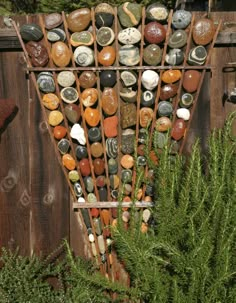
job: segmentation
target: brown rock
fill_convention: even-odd
[[[172,124],[171,120],[167,117],[161,117],[157,119],[155,127],[157,131],[164,132],[171,128]]]
[[[178,89],[178,85],[177,84],[169,83],[171,84],[167,84],[161,87],[160,94],[160,99],[163,100],[167,100],[174,97],[177,93]]]
[[[214,24],[212,20],[205,18],[201,18],[194,24],[193,31],[192,33],[194,42],[198,45],[206,45],[211,42],[214,36],[215,30]]]
[[[128,104],[124,104],[121,108],[121,127],[123,128],[127,128],[132,126],[136,124],[136,108],[135,104],[131,103],[126,103]]]
[[[101,157],[103,153],[103,145],[99,142],[93,142],[95,143],[91,144],[90,148],[92,156],[96,158],[99,157]]]
[[[118,127],[118,118],[117,116],[114,116],[106,118],[104,120],[104,126],[103,124],[105,136],[108,138],[112,137],[116,137],[118,134],[117,125]]]
[[[178,119],[174,122],[171,132],[171,136],[174,140],[178,141],[179,140],[185,135],[186,125],[184,120],[182,119]]]
[[[147,24],[144,29],[144,36],[147,42],[154,44],[158,44],[164,41],[166,36],[166,31],[165,27],[161,24],[155,21],[154,21]]]
[[[87,107],[91,106],[95,104],[98,98],[98,93],[97,89],[93,88],[86,88],[81,94],[80,99],[85,107]]]
[[[67,133],[67,129],[63,126],[58,125],[54,127],[53,132],[54,137],[58,140],[59,140],[65,137],[66,133]]]
[[[106,46],[99,52],[98,57],[98,61],[101,65],[105,66],[109,66],[113,65],[114,61],[115,61],[116,55],[115,48],[112,46]]]
[[[105,165],[104,160],[100,158],[96,158],[93,162],[94,172],[97,175],[101,175],[103,174],[105,169]]]
[[[91,13],[90,9],[86,8],[80,8],[70,13],[67,18],[67,24],[70,31],[75,32],[79,32],[85,30],[88,26],[91,20]]]
[[[104,88],[101,99],[102,104],[102,108],[105,114],[111,116],[109,115],[113,115],[116,113],[118,106],[118,100],[116,92],[114,89],[115,88]]]
[[[92,88],[95,84],[97,80],[97,78],[94,72],[90,71],[84,71],[80,74],[79,78],[79,82],[81,87],[84,88]]]
[[[41,43],[33,41],[30,41],[26,43],[25,47],[28,54],[31,59],[31,62],[33,66],[38,67],[43,67],[47,64],[49,59],[48,55],[47,50],[44,45],[41,44]]]
[[[70,51],[68,47],[64,42],[59,41],[57,42],[56,42],[52,45],[51,52],[53,62],[59,67],[66,67],[70,62],[70,57],[71,59],[70,52]]]
[[[142,109],[141,107],[140,113],[139,111],[140,116],[139,118],[141,127],[146,128],[151,122],[153,118],[153,109],[152,109],[148,107],[143,107]]]
[[[197,90],[200,80],[201,76],[201,72],[200,72],[196,70],[189,70],[185,72],[183,80],[183,88],[184,88],[186,92],[191,93],[195,92]]]

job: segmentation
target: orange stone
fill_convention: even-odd
[[[63,126],[57,125],[59,126],[55,126],[53,130],[53,134],[56,139],[59,140],[65,137],[66,133],[67,133],[67,129]]]
[[[97,89],[93,88],[88,88],[84,90],[81,94],[80,99],[85,107],[88,107],[94,105],[98,99],[98,93]]]
[[[173,83],[179,80],[180,79],[182,74],[180,70],[169,70],[165,71],[162,75],[162,81],[169,84],[169,83]]]
[[[186,92],[191,93],[195,92],[197,90],[201,77],[201,72],[200,72],[196,70],[189,70],[185,72],[183,79],[183,88],[184,88]]]
[[[71,56],[70,51],[68,47],[64,42],[59,41],[54,43],[53,44],[51,50],[51,54],[53,62],[59,67],[66,67],[70,62]]]
[[[95,218],[99,217],[99,209],[95,208],[92,208],[90,211],[92,217],[96,217]]]
[[[94,172],[97,175],[101,175],[103,174],[105,169],[105,165],[104,160],[100,158],[96,158],[93,162]]]
[[[89,126],[94,127],[98,125],[100,120],[100,114],[98,110],[99,109],[92,109],[94,108],[87,107],[84,112],[84,115],[85,119]]]
[[[117,116],[114,116],[106,118],[104,120],[104,126],[103,124],[105,136],[108,138],[112,137],[116,137],[118,134],[117,125],[118,127],[118,118]]]
[[[116,113],[118,106],[118,100],[116,92],[114,88],[104,88],[101,99],[102,103],[102,108],[105,114],[110,115],[108,116],[113,115]]]
[[[95,142],[93,143],[92,143],[90,147],[92,156],[96,158],[101,157],[103,154],[103,145],[99,142]]]
[[[62,161],[63,165],[69,170],[74,170],[76,166],[76,163],[73,157],[69,154],[65,154],[64,156],[63,154]]]
[[[193,38],[194,42],[198,45],[205,45],[209,44],[212,40],[214,36],[215,32],[215,28],[214,23],[213,21],[207,18],[202,18],[198,20],[197,20],[193,27]]]
[[[143,107],[142,109],[141,107],[140,114],[140,126],[144,128],[145,128],[149,125],[153,118],[153,110],[151,108],[147,107]]]
[[[141,200],[143,194],[143,190],[140,188],[139,187],[137,194],[137,200]]]
[[[149,196],[145,196],[144,198],[144,202],[152,202],[152,198]]]
[[[50,110],[54,110],[58,108],[59,104],[59,99],[56,94],[52,93],[48,93],[43,96],[42,102],[45,107]]]
[[[120,163],[122,166],[123,167],[127,169],[129,169],[133,167],[134,165],[134,159],[131,155],[125,154],[127,155],[122,156],[122,159],[121,157]]]
[[[161,117],[157,119],[155,127],[157,131],[164,132],[171,128],[172,124],[171,120],[167,117]]]
[[[186,124],[184,120],[182,119],[178,119],[174,122],[173,127],[171,131],[171,136],[174,140],[178,141],[179,140],[183,137],[184,137],[186,128]]]
[[[141,228],[141,232],[143,233],[147,233],[148,229],[148,224],[143,222],[142,221]]]
[[[114,62],[116,57],[115,48],[111,46],[105,46],[100,52],[98,55],[98,61],[101,65],[105,66],[109,66],[113,65]]]
[[[125,196],[123,199],[123,202],[132,202],[131,198],[129,196]],[[123,207],[122,210],[124,211],[126,211],[130,208],[126,207]]]
[[[151,150],[149,154],[149,156],[152,162],[156,165],[158,164],[158,158],[154,150]]]
[[[101,218],[104,224],[105,225],[109,225],[110,221],[110,213],[108,209],[104,209],[102,210],[101,211]]]

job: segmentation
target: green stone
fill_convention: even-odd
[[[125,27],[130,27],[138,25],[141,19],[142,9],[141,5],[136,3],[134,3],[126,2],[118,7],[118,14],[119,20],[122,26]]]
[[[68,175],[69,178],[71,182],[74,182],[72,183],[79,181],[80,178],[79,177],[78,171],[74,170],[71,170]]]

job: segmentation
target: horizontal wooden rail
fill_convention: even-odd
[[[122,207],[126,207],[130,208],[130,207],[134,206],[137,208],[142,208],[153,207],[153,202],[144,202],[146,201],[138,202],[114,202],[111,201],[107,202],[97,202],[93,203],[87,202],[77,203],[73,203],[73,207],[74,209],[87,208],[116,208],[120,206]]]

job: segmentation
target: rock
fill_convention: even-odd
[[[129,222],[130,218],[130,214],[129,211],[123,211],[122,216],[122,221],[126,223]]]
[[[144,88],[148,90],[152,90],[157,87],[159,81],[159,77],[158,73],[152,70],[147,70],[143,72],[141,78],[141,82]]]
[[[76,166],[75,161],[71,155],[70,154],[66,154],[62,156],[62,164],[69,170],[74,170]],[[63,140],[65,140],[64,138]]]
[[[110,66],[114,64],[116,58],[116,54],[115,49],[113,46],[105,46],[98,54],[98,60],[99,64],[103,65],[104,66]]]
[[[171,120],[167,117],[161,117],[156,120],[156,122],[155,129],[160,132],[164,132],[170,129],[172,125],[172,124]]]
[[[164,148],[164,145],[165,147],[168,141],[168,137],[165,133],[157,131],[154,133],[154,137],[153,139],[155,143],[155,147],[156,146],[161,149]]]
[[[123,155],[120,161],[121,166],[126,169],[129,169],[133,167],[134,165],[134,159],[131,155],[127,154],[124,154],[126,155]]]
[[[145,166],[147,162],[145,157],[143,156],[138,156],[137,159],[137,165],[140,166]]]
[[[136,84],[137,82],[137,74],[133,71],[125,70],[120,73],[120,77],[124,86],[128,87]]]
[[[93,44],[94,42],[94,38],[91,32],[89,31],[81,31],[83,32],[78,32],[72,33],[72,35],[70,37],[70,42],[72,46],[77,47],[82,45],[89,46]]]
[[[177,109],[176,113],[177,117],[184,120],[184,121],[188,121],[190,118],[190,111],[186,108],[181,108]]]
[[[90,145],[91,155],[96,158],[99,157],[101,157],[103,154],[103,145],[99,142],[95,142]]]
[[[117,189],[119,186],[120,180],[118,176],[119,175],[110,175],[109,178],[110,183],[110,187],[113,189]]]
[[[93,160],[93,164],[94,172],[96,175],[102,175],[104,173],[105,169],[105,165],[104,160],[100,158],[97,158]]]
[[[122,87],[120,91],[120,96],[124,101],[132,103],[137,101],[137,90],[133,90],[133,88],[129,87],[130,88],[124,87]]]
[[[72,86],[75,82],[75,76],[73,72],[69,71],[62,71],[58,73],[57,77],[57,81],[60,86],[64,87],[68,87]]]
[[[65,31],[59,28],[54,28],[56,29],[53,29],[47,32],[47,38],[50,42],[54,43],[53,42],[61,41],[64,42],[66,38],[66,36]]]
[[[152,121],[153,117],[153,109],[152,109],[148,107],[144,107],[140,109],[139,114],[139,122],[141,127],[145,128],[149,126]]]
[[[91,232],[88,236],[89,242],[94,243],[95,239],[93,234]]]
[[[76,139],[80,144],[85,145],[86,143],[86,137],[85,139],[84,129],[77,123],[73,125],[70,132],[70,136],[74,139]]]
[[[73,87],[66,87],[61,90],[60,95],[63,101],[69,104],[74,103],[78,100],[79,97],[78,94],[77,90]]]
[[[88,176],[84,178],[84,183],[86,190],[88,193],[92,193],[94,189],[94,185],[93,178],[89,176]]]
[[[177,93],[178,89],[178,84],[177,84],[169,83],[171,84],[167,84],[161,87],[160,92],[160,99],[163,100],[167,100],[174,97]]]
[[[121,178],[122,182],[126,183],[130,183],[132,180],[132,170],[130,169],[122,169],[121,174]]]
[[[162,81],[169,84],[172,83],[176,82],[180,79],[182,74],[180,70],[169,70],[165,71],[162,75]]]
[[[43,35],[43,34],[42,30],[40,26],[34,23],[28,23],[30,24],[25,24],[20,27],[20,34],[23,40],[28,41],[38,41],[42,39]]]
[[[173,15],[172,18],[172,25],[177,29],[184,29],[190,24],[192,16],[191,12],[184,10],[176,10]]]
[[[89,216],[88,209],[82,209],[81,211],[82,215],[85,225],[89,231],[90,228],[91,229],[90,217]]]
[[[112,158],[111,157],[108,161],[108,173],[111,174],[116,174],[118,171],[118,165],[117,160],[116,160]]]
[[[127,128],[136,125],[136,117],[137,113],[136,112],[137,110],[135,104],[131,103],[126,103],[128,104],[123,104],[123,106],[121,108],[121,121],[120,121],[122,129]]]
[[[89,176],[91,173],[90,164],[88,159],[87,158],[83,158],[85,159],[80,160],[78,165],[79,167],[79,169],[83,177]]]
[[[62,18],[61,14],[57,13],[53,13],[49,14],[44,17],[44,21],[45,27],[47,30],[53,29],[53,28],[57,27],[62,24],[63,21]]]
[[[116,81],[116,75],[115,71],[111,70],[105,70],[100,73],[100,82],[103,87],[113,87],[115,85]]]
[[[156,3],[154,3],[148,6],[147,5],[146,12],[146,16],[149,20],[153,20],[161,22],[164,22],[167,18],[169,13],[168,10],[165,5],[162,4],[158,2]]]
[[[88,137],[90,141],[90,142],[94,142],[102,140],[101,139],[101,132],[99,128],[97,127],[93,127],[89,129],[88,132]]]
[[[45,107],[50,110],[54,110],[58,108],[59,106],[59,99],[56,94],[52,93],[47,93],[49,94],[45,94],[42,99],[42,102]]]
[[[147,90],[141,93],[141,102],[140,100],[142,106],[147,107],[152,106],[155,102],[156,94],[153,92],[149,90]]]
[[[64,119],[62,113],[58,110],[54,110],[50,112],[48,117],[48,121],[51,126],[55,126],[60,124],[63,120]]]
[[[179,140],[183,137],[185,133],[186,127],[185,123],[183,119],[176,119],[173,125],[171,132],[171,136],[174,140],[178,141]]]
[[[104,133],[107,138],[116,137],[118,134],[118,128],[117,130],[118,122],[118,118],[117,116],[113,116],[111,117],[105,118],[103,122]]]
[[[101,3],[97,5],[95,9],[95,16],[96,26],[97,28],[104,27],[111,27],[113,23],[114,17],[114,8],[110,5],[106,3]]]
[[[60,140],[57,145],[59,150],[61,154],[67,154],[70,148],[70,144],[69,140],[63,138],[63,139]]]
[[[161,118],[161,116],[166,116],[166,117],[171,115],[173,111],[173,107],[171,103],[167,101],[162,101],[158,103],[158,114]]]
[[[211,20],[206,18],[202,18],[198,20],[197,20],[194,25],[193,28],[192,35],[194,42],[198,45],[205,45],[209,44],[212,40],[214,36],[215,32],[214,22]]]
[[[158,163],[158,158],[155,150],[151,150],[149,154],[149,157],[151,161],[154,165],[157,165]]]
[[[112,115],[113,115],[116,113],[118,106],[118,99],[116,93],[116,91],[112,88],[104,88],[103,93],[102,91],[101,102],[102,108],[104,113],[109,116]]]
[[[60,125],[56,125],[58,126],[55,126],[53,130],[53,134],[55,139],[59,140],[65,137],[67,133],[67,131],[66,127]]]
[[[31,60],[32,65],[36,67],[42,67],[46,66],[49,60],[49,56],[48,55],[47,50],[44,45],[38,42],[32,41],[30,41],[25,44],[25,46],[26,50]]]
[[[95,218],[99,217],[100,213],[99,215],[99,209],[95,208],[91,208],[90,211],[91,216],[94,218]]]
[[[133,45],[123,45],[125,46],[121,46],[119,50],[119,62],[124,65],[129,66],[133,66],[137,65],[140,61],[140,59],[139,48]]]
[[[89,126],[94,127],[98,125],[100,121],[100,113],[98,109],[94,108],[87,107],[84,112],[84,116],[86,121]]]
[[[123,130],[121,136],[121,150],[123,154],[132,154],[134,151],[135,135],[135,131],[132,129],[125,129],[127,130]]]
[[[85,107],[89,107],[94,105],[97,102],[98,98],[98,93],[97,89],[93,88],[87,88],[85,89],[84,89],[80,96],[80,100],[83,104]]]
[[[84,158],[87,158],[88,156],[88,154],[87,147],[82,145],[77,145],[76,149],[75,150],[76,156],[78,160],[80,160]]]
[[[143,144],[146,143],[147,139],[147,134],[148,136],[147,129],[143,128],[141,128],[139,129],[138,138],[138,142]]]
[[[97,235],[101,235],[102,231],[102,227],[100,218],[95,218],[93,219],[94,227],[95,231]]]
[[[90,71],[84,71],[80,74],[79,79],[79,83],[81,87],[85,89],[86,88],[91,88],[96,84],[97,80],[97,78],[94,72]]]
[[[69,104],[67,105],[66,105],[64,109],[65,113],[66,116],[68,120],[72,123],[73,123],[73,124],[78,122],[81,116],[81,111],[80,106],[79,106],[75,104]]]
[[[180,106],[186,108],[188,108],[192,106],[194,99],[193,95],[189,93],[184,93],[181,97],[181,99],[179,103]]]
[[[74,51],[74,59],[76,63],[77,64],[84,67],[92,65],[94,62],[94,51],[90,48],[87,46],[78,46]]]
[[[102,187],[106,186],[106,179],[104,175],[99,175],[96,179],[96,186],[98,187]]]
[[[181,65],[179,64],[183,63],[184,59],[184,53],[181,49],[177,48],[174,48],[169,50],[168,54],[166,54],[165,59],[166,63],[168,63],[170,65]]]
[[[68,173],[68,177],[70,181],[74,183],[78,181],[79,181],[80,177],[79,178],[79,174],[77,170],[72,170]]]
[[[64,42],[58,41],[53,44],[51,50],[51,56],[53,61],[56,66],[61,67],[66,67],[70,62],[71,56],[70,51],[68,47]]]
[[[144,37],[147,42],[153,44],[157,44],[161,43],[165,40],[166,36],[166,30],[164,26],[160,23],[155,21],[152,21],[145,25],[144,32]]]
[[[80,32],[86,29],[89,25],[91,21],[91,13],[90,9],[86,8],[81,8],[71,12],[67,17],[67,24],[70,31],[75,32]]]
[[[79,182],[75,182],[74,185],[74,190],[75,194],[77,197],[81,197],[83,195],[83,191],[81,186]]]
[[[108,209],[105,209],[101,210],[101,218],[105,226],[108,225],[110,225],[110,211]]]
[[[200,72],[196,70],[189,70],[184,73],[183,82],[183,88],[184,88],[186,92],[191,93],[195,92],[197,90],[200,80],[201,76],[201,72]]]
[[[130,27],[125,29],[124,29],[119,32],[118,35],[118,39],[120,43],[128,45],[129,44],[133,45],[134,44],[138,43],[141,39],[141,34],[139,30],[134,27]]]
[[[158,45],[154,44],[149,44],[144,50],[143,54],[143,58],[146,64],[153,66],[155,66],[161,63],[162,57],[162,50]]]
[[[130,27],[138,25],[141,19],[142,8],[140,4],[127,2],[118,7],[118,17],[120,22],[123,27]]]
[[[205,48],[205,47],[200,45],[200,46],[195,47],[191,49],[188,56],[188,61],[187,59],[188,64],[193,65],[202,65],[204,64],[207,57],[207,52]]]
[[[104,240],[103,235],[99,235],[97,238],[98,245],[100,254],[105,254],[106,250],[105,248],[105,244]]]
[[[108,201],[108,196],[106,187],[101,187],[103,188],[99,188],[98,193],[99,191],[99,197],[100,201],[106,201],[104,202]]]
[[[174,48],[181,48],[186,45],[187,41],[187,33],[183,30],[180,29],[173,32],[173,33],[170,37],[168,43],[169,47]]]
[[[87,196],[87,198],[88,202],[92,203],[96,203],[97,202],[97,198],[94,193],[89,193]],[[99,220],[101,219],[99,218],[98,218]],[[94,225],[95,227],[95,224]]]
[[[146,147],[144,144],[139,144],[137,148],[137,154],[141,156],[144,156]]]
[[[111,158],[116,158],[118,155],[118,143],[117,138],[107,138],[106,141],[106,152],[108,157]]]
[[[96,36],[96,40],[99,45],[104,47],[109,45],[114,41],[115,37],[114,31],[109,27],[102,27],[97,31]]]

